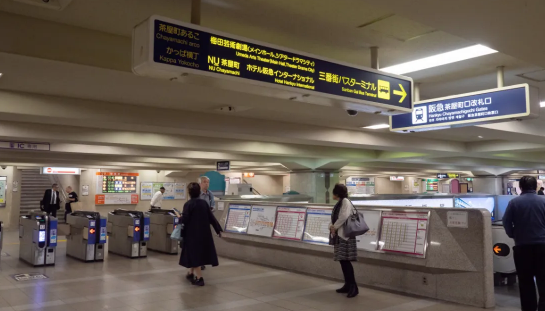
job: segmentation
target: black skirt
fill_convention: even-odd
[[[355,238],[349,238],[347,241],[341,238],[337,238],[335,242],[334,247],[334,260],[337,261],[345,260],[348,261],[357,261],[357,247]]]

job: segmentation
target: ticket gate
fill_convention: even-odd
[[[178,223],[179,220],[174,211],[175,210],[152,209],[149,211],[150,215],[150,239],[148,245],[148,249],[171,254],[178,254],[178,241],[170,239],[170,236],[174,228]]]
[[[67,248],[66,252],[68,256],[88,262],[97,261],[103,261],[107,234],[107,219],[100,216],[99,212],[87,211],[77,211],[67,215],[67,222],[71,228],[67,237]]]
[[[109,242],[108,251],[112,253],[132,258],[145,257],[147,256],[147,246],[150,236],[150,220],[149,213],[138,211],[133,211],[121,209],[117,209],[108,214],[108,219],[107,230],[109,237]]]
[[[3,223],[4,222],[0,221],[0,253],[2,252],[3,246],[3,240],[4,232]]]
[[[56,217],[48,216],[45,212],[32,210],[29,215],[21,216],[19,224],[19,237],[20,243],[19,255],[20,259],[34,266],[55,265],[55,258],[57,242],[57,221]]]

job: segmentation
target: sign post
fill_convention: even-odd
[[[284,90],[282,95],[270,95],[270,91],[259,94],[287,98],[285,95],[293,91],[307,95],[305,100],[319,104],[330,103],[341,104],[347,108],[359,105],[375,107],[382,108],[384,112],[411,112],[413,97],[413,79],[372,69],[343,63],[245,38],[159,16],[151,16],[148,20],[136,26],[133,33],[133,72],[139,75],[166,78],[178,77],[183,73],[223,79],[241,83],[248,83],[269,88],[272,87]],[[217,86],[245,92],[252,92],[246,87],[230,87],[217,82]]]
[[[394,115],[390,117],[390,130],[400,132],[441,129],[455,127],[476,125],[504,120],[523,118],[531,116],[532,112],[531,107],[539,106],[538,99],[530,89],[528,84],[517,85],[446,97],[416,102],[412,113]]]

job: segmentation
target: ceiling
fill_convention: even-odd
[[[0,0],[0,27],[0,61],[0,90],[49,95],[61,98],[84,99],[80,105],[60,104],[38,97],[33,99],[54,110],[62,109],[59,117],[44,119],[32,111],[15,113],[8,104],[0,105],[0,119],[35,124],[57,124],[61,127],[78,126],[89,128],[210,137],[294,144],[314,157],[310,145],[339,146],[372,152],[375,165],[361,159],[360,167],[376,173],[389,171],[384,167],[403,169],[407,162],[420,174],[442,167],[457,171],[469,172],[487,166],[492,174],[506,174],[508,168],[525,169],[542,166],[537,160],[545,149],[539,129],[543,117],[514,124],[509,122],[496,125],[467,127],[437,131],[405,134],[390,133],[386,130],[363,130],[362,126],[388,122],[387,116],[361,113],[351,118],[340,108],[293,101],[137,76],[129,70],[132,27],[154,14],[189,22],[191,0],[92,0],[74,0],[62,11],[50,10],[9,0]],[[370,65],[369,47],[378,45],[381,67],[392,65],[480,43],[496,49],[501,52],[466,61],[408,74],[420,85],[421,99],[432,98],[496,87],[496,66],[505,66],[505,85],[525,83],[544,90],[545,84],[521,78],[520,74],[542,69],[545,43],[535,39],[535,29],[543,29],[545,6],[534,1],[468,1],[458,1],[445,7],[434,1],[356,0],[278,0],[272,1],[202,0],[202,26],[329,58],[364,66]],[[45,158],[41,161],[61,161],[105,165],[110,161],[120,164],[143,163],[143,167],[169,166],[173,169],[195,169],[154,160],[143,162],[113,154],[107,157]],[[125,104],[116,109],[121,119],[117,123],[105,116],[90,118],[61,116],[66,109],[83,112],[83,106],[107,107]],[[187,116],[180,125],[137,123],[141,115],[166,120],[178,114]],[[420,163],[410,156],[393,157],[384,162],[378,161],[385,151],[423,152],[426,163]],[[270,172],[285,172],[293,161],[278,154],[270,163],[275,163]],[[521,148],[503,147],[472,151],[483,141],[495,145],[517,142],[528,144]],[[456,156],[474,159],[471,163],[456,163],[447,156]],[[235,113],[226,114],[217,109],[227,106],[235,107]],[[195,164],[213,166],[214,158],[201,163],[191,156]],[[13,161],[16,157],[0,153],[0,161]],[[531,154],[528,164],[519,160],[522,152]],[[203,127],[189,125],[191,120],[204,120]],[[65,139],[58,142],[77,144],[77,139]],[[319,163],[301,166],[311,169],[320,168]],[[207,148],[191,147],[193,151],[205,152]],[[325,159],[345,161],[328,154]],[[9,27],[18,28],[17,34],[7,31]],[[449,155],[445,145],[455,146]],[[253,155],[256,159],[261,155],[258,149]],[[106,141],[96,141],[92,144],[103,145]],[[257,170],[259,166],[240,166]],[[33,40],[21,40],[30,35]]]

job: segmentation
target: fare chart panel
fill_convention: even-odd
[[[408,109],[412,109],[412,79],[393,76],[377,71],[349,66],[312,57],[235,38],[231,35],[215,33],[211,30],[206,31],[200,30],[186,23],[157,18],[152,20],[151,30],[153,37],[153,62],[217,74],[312,91]]]
[[[276,212],[276,206],[264,206],[254,205],[252,207],[249,221],[249,225],[247,233],[253,235],[263,236],[267,237],[271,237],[273,232],[275,222]]]
[[[304,230],[305,225],[306,207],[278,207],[273,237],[278,238],[292,240],[301,240]]]
[[[381,211],[374,211],[367,210],[361,211],[364,215],[364,219],[370,230],[363,235],[356,237],[357,244],[357,248],[369,251],[377,251],[378,235],[380,227],[381,219]]]
[[[381,251],[410,255],[424,258],[426,249],[429,212],[382,212],[381,221],[381,229],[379,245]]]
[[[228,213],[225,227],[225,231],[227,232],[242,233],[246,233],[248,228],[251,210],[251,205],[230,205]]]
[[[331,220],[332,208],[319,208],[309,207],[307,210],[307,215],[304,233],[303,237],[303,241],[312,243],[329,244],[329,236],[330,234],[329,227]]]

